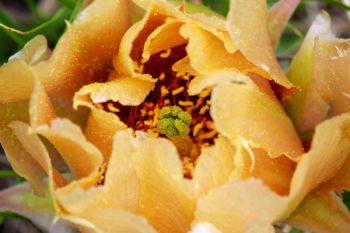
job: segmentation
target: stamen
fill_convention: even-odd
[[[169,93],[168,89],[164,86],[161,86],[161,94],[163,97],[167,95],[168,93],[169,95]]]
[[[112,104],[114,103],[108,103],[107,106],[108,110],[112,112],[117,113],[121,111]]]
[[[160,54],[161,59],[162,58],[166,58],[169,57],[171,53],[171,49],[170,48],[168,49],[164,52]]]
[[[199,123],[195,125],[193,129],[193,136],[196,136],[198,133],[204,126],[202,123]]]
[[[165,98],[164,103],[165,106],[170,104],[172,102],[168,99],[166,99]]]
[[[144,64],[139,64],[136,62],[134,62],[134,70],[135,68],[136,72],[141,73],[143,73],[144,68]]]
[[[209,111],[209,107],[210,106],[206,105],[204,106],[200,109],[199,114],[203,115],[208,109]]]
[[[204,90],[199,94],[200,99],[201,98],[204,98],[210,95],[211,91],[211,90],[212,89],[208,88]]]
[[[199,139],[207,139],[214,138],[216,136],[217,132],[216,130],[213,130],[208,133],[202,134],[199,136]]]
[[[184,107],[189,106],[193,106],[193,102],[189,101],[184,101],[180,100],[178,103],[179,105]]]
[[[158,79],[161,81],[165,79],[165,77],[166,77],[164,72],[162,72],[159,77]]]
[[[180,93],[184,90],[184,87],[180,87],[172,91],[172,95],[176,95]]]

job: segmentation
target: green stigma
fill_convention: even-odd
[[[170,106],[166,107],[163,107],[160,112],[157,128],[161,134],[163,134],[170,138],[186,135],[190,132],[190,128],[189,127],[192,119],[190,114],[182,110],[180,107],[176,106]]]

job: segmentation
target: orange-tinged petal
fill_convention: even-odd
[[[317,126],[315,131],[310,150],[301,157],[293,177],[290,190],[290,196],[291,200],[289,204],[289,209],[286,214],[292,212],[308,193],[322,183],[333,177],[340,169],[343,164],[344,164],[350,153],[350,136],[349,132],[350,128],[350,113],[331,118],[330,120],[325,121]]]
[[[44,88],[41,84],[37,77],[35,79],[32,94],[29,105],[30,125],[34,128],[38,127],[39,125],[48,124],[55,118],[56,118],[56,114],[53,106]]]
[[[227,182],[231,176],[234,169],[234,161],[233,161],[235,150],[227,139],[223,137],[219,137],[215,142],[214,146],[208,148],[204,148],[201,153],[197,161],[193,176],[193,182],[195,195],[198,197],[205,195],[209,190],[213,188],[221,185]]]
[[[87,176],[94,171],[98,169],[98,167],[102,165],[103,157],[99,150],[93,145],[87,141],[80,128],[76,125],[70,121],[66,119],[61,119],[57,118],[51,122],[51,126],[43,125],[36,128],[35,131],[40,134],[47,138],[56,148],[60,153],[63,158],[76,178],[82,178]]]
[[[333,193],[328,197],[327,197],[313,193],[310,193],[304,200],[294,212],[288,219],[287,222],[292,225],[299,228],[312,232],[326,233],[330,232],[345,233],[349,231],[350,227],[350,218],[348,212],[345,205],[341,201],[338,196]]]
[[[95,209],[87,219],[91,221],[96,227],[106,233],[124,232],[131,233],[157,233],[154,229],[147,221],[144,217],[140,216],[125,211],[119,210],[115,210],[106,208],[104,209]]]
[[[179,30],[183,23],[179,20],[168,18],[165,23],[152,32],[147,39],[144,46],[143,55],[142,54],[143,59],[147,61],[150,57],[150,56],[154,54],[171,48],[182,44],[186,43],[186,41],[180,34]]]
[[[199,199],[196,212],[196,218],[195,222],[201,222],[203,221],[211,223],[224,233],[235,232],[245,232],[249,229],[254,230],[253,225],[257,221],[264,225],[271,223],[283,210],[287,201],[287,197],[281,197],[276,194],[264,186],[260,181],[253,179],[249,179],[244,181],[238,180],[233,180],[218,188],[213,189],[205,196]],[[265,222],[265,224],[260,222]]]
[[[75,94],[74,98],[75,106],[79,106],[79,103],[84,102],[103,103],[109,101],[119,102],[123,105],[133,105],[135,106],[141,104],[149,93],[154,87],[154,80],[150,79],[131,77],[123,76],[125,77],[119,77],[108,82],[104,83],[94,83],[83,87]]]
[[[323,190],[330,191],[339,192],[339,193],[345,190],[350,192],[350,157],[349,155],[346,161],[342,166],[342,167],[332,179],[321,185],[323,186],[319,187]]]
[[[253,165],[254,165],[249,175],[258,179],[261,179],[264,183],[266,185],[271,189],[277,193],[281,195],[288,195],[292,177],[294,172],[295,167],[295,163],[289,159],[283,156],[273,159],[269,157],[265,151],[257,149],[252,149],[254,156],[254,160]]]
[[[84,133],[88,140],[98,147],[98,148],[102,153],[104,157],[104,161],[108,163],[112,148],[113,137],[118,130],[126,129],[126,125],[117,118],[115,114],[104,111],[99,109],[91,108],[91,113],[88,120],[87,125],[84,131]]]
[[[350,57],[349,53],[350,49],[349,40],[333,39],[328,39],[318,38],[315,43],[313,58],[314,63],[313,65],[314,79],[316,84],[316,88],[321,96],[330,106],[330,115],[336,115],[350,111],[350,84],[348,80],[349,74]]]
[[[19,59],[15,59],[0,67],[0,85],[2,89],[0,93],[0,104],[4,104],[18,100],[22,100],[28,98],[32,92],[34,84],[34,75],[32,70],[23,60]]]
[[[278,44],[282,33],[290,18],[298,5],[300,1],[301,0],[280,0],[280,1],[274,4],[270,9],[268,15],[268,26],[269,32],[273,47],[277,47]]]
[[[143,141],[134,152],[134,157],[136,165],[136,171],[140,179],[140,208],[140,213],[145,216],[158,232],[185,232],[190,229],[190,224],[194,217],[195,201],[190,191],[190,182],[183,177],[182,170],[182,164],[178,156],[176,149],[168,140],[148,138]]]
[[[182,27],[180,31],[183,36],[189,40],[186,50],[192,66],[196,71],[202,74],[210,74],[216,71],[224,69],[235,68],[243,73],[251,72],[255,72],[259,73],[264,74],[264,72],[245,59],[243,55],[238,51],[234,52],[233,54],[228,52],[225,47],[223,42],[213,34],[199,27],[192,24],[187,24]]]
[[[330,26],[330,19],[328,14],[322,11],[316,18],[309,30],[301,47],[292,62],[287,75],[292,83],[300,87],[301,91],[292,96],[285,104],[286,110],[291,117],[299,133],[304,134],[311,130],[312,131],[316,125],[327,117],[329,107],[320,96],[315,87],[315,83],[312,77],[319,78],[313,74],[312,67],[318,62],[313,60],[312,56],[314,45],[314,41],[316,37],[328,38],[333,36]]]
[[[126,0],[95,0],[82,11],[74,22],[68,26],[66,33],[61,37],[54,50],[52,55],[48,61],[42,62],[34,66],[35,71],[38,75],[45,88],[51,93],[64,93],[71,95],[83,85],[94,81],[103,79],[107,77],[108,68],[111,66],[110,61],[113,55],[117,53],[120,40],[129,25],[128,5]]]
[[[39,139],[38,135],[34,134],[28,124],[19,121],[15,121],[10,124],[11,128],[18,139],[21,143],[23,149],[27,152],[28,156],[26,160],[30,161],[31,158],[35,162],[45,171],[49,178],[50,193],[57,187],[60,187],[66,185],[67,181],[53,166],[48,152],[43,143]],[[39,171],[34,168],[32,168],[35,173]],[[29,178],[28,181],[32,181]]]
[[[278,101],[265,94],[246,77],[231,71],[232,80],[249,80],[243,81],[222,82],[213,88],[212,99],[211,114],[214,120],[216,128],[234,144],[237,139],[241,137],[248,141],[252,147],[264,149],[272,158],[280,156],[284,154],[290,158],[295,159],[303,153],[303,148],[291,122],[284,112]]]
[[[16,59],[20,59],[30,66],[30,65],[34,65],[43,60],[46,60],[48,56],[48,50],[47,41],[45,37],[41,35],[38,35],[27,43],[23,48],[23,49],[18,52],[10,57],[9,61]]]
[[[1,130],[0,134],[0,138],[1,144],[14,171],[19,175],[23,177],[30,182],[36,194],[43,195],[43,190],[45,186],[43,180],[46,176],[45,172],[37,161],[33,159],[33,157],[26,150],[18,139],[14,132],[10,129]]]
[[[294,92],[295,88],[291,82],[287,79],[277,61],[275,55],[273,47],[268,33],[267,22],[266,1],[231,0],[227,21],[228,30],[234,43],[235,43],[244,56],[251,62],[263,70],[271,75],[271,79],[276,83],[285,88],[283,93],[286,97],[290,92]]]

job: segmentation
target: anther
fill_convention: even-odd
[[[169,57],[171,53],[171,49],[167,49],[166,51],[160,54],[161,59],[162,58],[166,58]]]
[[[181,93],[184,89],[184,87],[180,87],[172,91],[172,95],[177,95]]]
[[[181,106],[185,107],[189,106],[193,106],[193,102],[189,101],[180,101],[182,100],[178,101],[178,104]]]

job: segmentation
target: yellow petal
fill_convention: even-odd
[[[257,149],[253,149],[254,158],[253,167],[249,175],[258,179],[261,179],[264,183],[266,185],[271,189],[277,193],[281,195],[288,195],[292,177],[294,172],[295,167],[295,163],[289,159],[283,156],[273,159],[269,157],[265,151]]]
[[[302,200],[308,192],[316,187],[320,184],[328,180],[334,176],[344,163],[350,153],[350,136],[349,132],[350,128],[350,114],[344,114],[338,117],[335,117],[322,123],[317,126],[312,142],[311,148],[309,152],[303,155],[299,162],[292,180],[291,186],[290,197],[291,197],[290,210],[294,209]]]
[[[339,198],[336,194],[332,193],[327,198],[323,195],[318,195],[314,193],[310,193],[304,200],[300,205],[296,211],[288,218],[288,223],[299,228],[312,232],[333,232],[346,233],[350,228],[350,218],[346,207]]]
[[[209,192],[207,196],[200,198],[197,206],[195,223],[203,221],[211,223],[224,233],[235,232],[239,233],[248,231],[248,229],[254,230],[252,225],[254,221],[263,221],[267,224],[272,222],[283,210],[287,201],[287,197],[281,197],[276,194],[267,188],[259,181],[252,179],[243,181],[239,180],[233,180],[224,185]]]
[[[142,58],[147,61],[150,57],[150,56],[154,54],[182,44],[186,43],[186,41],[180,34],[179,30],[183,23],[181,21],[169,18],[166,22],[151,33],[145,42]]]
[[[117,53],[120,40],[129,25],[128,5],[126,0],[96,0],[80,13],[72,25],[68,25],[66,33],[61,37],[54,50],[52,55],[48,61],[42,62],[34,66],[35,71],[38,75],[45,88],[51,93],[64,93],[71,95],[83,85],[107,76],[107,72],[110,66],[110,61],[113,55]]]
[[[199,27],[192,24],[185,24],[181,29],[181,33],[184,37],[189,39],[189,42],[186,48],[187,54],[190,59],[191,65],[198,73],[205,74],[210,74],[214,72],[219,70],[231,68],[235,68],[242,72],[242,73],[246,73],[250,71],[254,71],[258,73],[264,74],[265,73],[245,59],[243,55],[238,51],[232,54],[227,51],[222,41],[211,33]]]
[[[28,164],[35,163],[35,162],[39,165],[41,169],[45,171],[49,178],[49,191],[53,192],[54,188],[64,186],[67,182],[66,180],[52,165],[51,159],[47,150],[44,145],[36,134],[33,134],[32,129],[26,124],[22,122],[18,121],[13,121],[10,125],[14,133],[20,142],[24,150],[27,154],[26,160],[31,162],[27,162]],[[37,167],[33,167],[32,170],[34,172],[38,172],[38,170],[33,170]],[[31,182],[30,178],[26,179]]]
[[[126,125],[118,119],[118,118],[115,114],[103,111],[98,109],[92,108],[84,133],[88,140],[94,144],[102,153],[104,157],[104,161],[108,163],[112,148],[113,137],[118,130],[126,129]]]
[[[206,194],[210,189],[221,185],[227,182],[231,175],[234,169],[234,163],[233,159],[234,155],[234,148],[232,147],[227,139],[223,137],[219,137],[215,142],[214,146],[208,148],[204,148],[201,153],[201,154],[196,162],[196,166],[194,171],[193,178],[194,191],[196,196],[199,197]]]
[[[287,75],[291,82],[301,88],[301,91],[292,96],[285,104],[286,110],[291,117],[299,133],[304,134],[311,130],[313,130],[315,126],[327,117],[329,107],[320,96],[315,87],[315,82],[312,77],[318,78],[312,71],[313,64],[317,63],[317,61],[313,61],[312,55],[314,46],[314,41],[316,37],[328,38],[333,36],[330,26],[330,19],[328,13],[322,12],[317,17],[311,26],[307,34],[301,47],[292,62]]]
[[[0,67],[0,85],[2,89],[0,93],[0,104],[4,104],[18,100],[22,100],[28,98],[32,92],[33,87],[34,83],[34,75],[32,70],[23,60],[19,59],[15,59]]]
[[[56,114],[52,104],[44,88],[41,84],[37,77],[36,79],[35,77],[34,87],[32,92],[32,96],[31,96],[29,109],[30,117],[30,125],[35,128],[39,126],[39,125],[48,124],[55,118],[56,118]]]
[[[280,37],[286,26],[290,18],[294,12],[300,1],[301,0],[280,0],[280,1],[274,4],[270,9],[268,15],[268,27],[271,40],[273,47],[277,47]]]
[[[30,154],[25,148],[17,137],[17,135],[8,128],[6,130],[2,129],[0,133],[0,138],[1,144],[13,169],[16,173],[24,178],[29,181],[36,194],[43,195],[43,191],[45,186],[43,180],[46,176],[46,173],[40,165]]]
[[[87,85],[82,88],[76,93],[74,97],[75,107],[80,103],[84,102],[103,103],[109,101],[118,102],[124,105],[133,105],[135,106],[141,104],[149,93],[154,87],[154,81],[151,79],[133,78],[125,76],[123,77],[117,77],[117,78],[105,83],[95,83]]]
[[[36,64],[41,61],[47,59],[48,53],[47,41],[45,37],[41,35],[38,35],[27,43],[23,48],[23,49],[18,52],[10,57],[9,61],[13,60],[14,59],[20,59],[30,66]]]
[[[134,153],[134,157],[136,165],[136,171],[140,179],[141,194],[140,198],[140,211],[159,232],[184,232],[190,229],[190,223],[192,222],[195,205],[194,199],[190,191],[190,185],[189,181],[183,178],[182,170],[182,164],[175,148],[168,140],[148,138],[143,141],[136,149]]]
[[[228,25],[228,30],[234,43],[235,43],[244,56],[251,62],[266,72],[270,74],[273,81],[283,87],[282,92],[283,90],[286,96],[290,92],[284,89],[290,89],[290,91],[295,91],[292,83],[287,79],[277,61],[275,55],[273,47],[268,33],[267,22],[266,1],[257,1],[235,0],[231,0],[227,21]]]
[[[330,106],[330,115],[336,115],[350,111],[350,100],[349,96],[350,92],[350,85],[348,81],[349,73],[350,57],[349,53],[350,49],[349,40],[345,40],[337,39],[329,40],[318,38],[315,43],[313,59],[314,63],[313,66],[313,70],[316,84],[316,88],[321,96]]]
[[[291,122],[284,112],[278,101],[260,91],[258,87],[251,83],[248,78],[231,71],[232,80],[249,80],[246,82],[223,82],[214,87],[212,95],[212,101],[211,114],[214,120],[216,128],[234,144],[237,138],[241,137],[248,141],[254,147],[264,149],[272,158],[280,156],[284,154],[290,158],[295,159],[303,153],[303,148]]]
[[[61,119],[57,118],[51,122],[51,126],[43,125],[36,128],[35,131],[47,138],[56,148],[60,153],[63,158],[76,178],[82,178],[87,176],[94,171],[98,169],[98,167],[102,165],[103,157],[99,150],[93,145],[86,140],[80,128],[67,119]]]
[[[83,218],[78,217],[73,215],[65,215],[60,217],[78,226],[79,230],[84,233],[113,233],[117,232],[138,233],[156,233],[152,226],[150,226],[145,218],[125,211],[108,209],[97,208],[92,212],[90,216]]]

